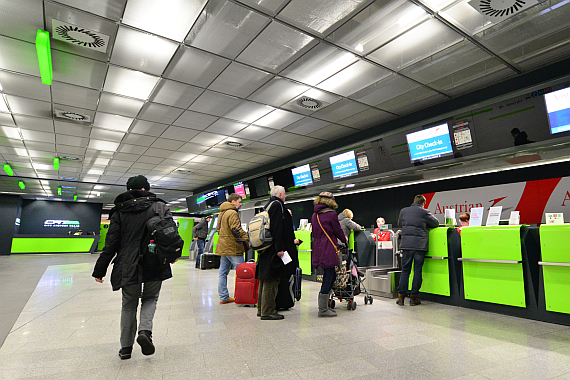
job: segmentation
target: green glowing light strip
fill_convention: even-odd
[[[58,195],[61,195],[62,194],[62,190],[61,187],[58,187]]]
[[[19,184],[19,186],[23,191],[25,188],[25,184],[24,182],[20,180],[18,184]]]
[[[76,201],[78,197],[77,195],[74,195],[73,199],[75,200],[73,201]]]
[[[4,164],[4,169],[6,173],[10,176],[13,176],[14,174],[13,170],[12,169],[8,163]]]
[[[54,158],[53,164],[54,166],[54,170],[59,170],[59,166],[60,160],[57,156],[56,158]]]
[[[36,47],[40,71],[42,82],[43,84],[50,85],[52,84],[53,75],[51,54],[49,37],[49,33],[38,28],[36,39]]]

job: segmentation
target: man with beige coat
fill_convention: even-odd
[[[220,263],[218,283],[218,289],[220,300],[220,304],[225,304],[234,302],[234,298],[230,297],[227,287],[227,277],[232,267],[235,269],[239,264],[244,263],[244,259],[243,255],[246,250],[248,239],[247,233],[242,229],[238,211],[242,204],[242,199],[240,195],[234,193],[229,195],[228,200],[221,204],[217,230],[219,234],[216,250],[216,255],[220,256]]]

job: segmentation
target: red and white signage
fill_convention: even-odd
[[[544,213],[563,213],[570,216],[570,212],[565,211],[566,207],[570,208],[570,177],[556,178],[499,185],[423,194],[427,199],[426,206],[443,224],[445,215],[445,209],[454,208],[458,217],[462,212],[469,212],[472,207],[484,207],[485,211],[482,219],[485,220],[490,207],[497,206],[503,206],[501,220],[508,220],[512,211],[520,211],[520,224],[533,224],[545,222]]]

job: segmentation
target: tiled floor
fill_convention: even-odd
[[[131,360],[121,361],[118,357],[120,292],[112,292],[109,282],[98,284],[90,277],[95,257],[85,257],[84,262],[48,266],[0,350],[0,379],[126,379],[312,379],[552,379],[570,379],[570,327],[562,326],[425,302],[419,307],[398,307],[394,301],[375,297],[373,305],[364,305],[362,297],[358,297],[358,307],[354,312],[337,306],[338,318],[317,318],[316,300],[319,284],[304,281],[302,300],[279,321],[261,321],[256,316],[256,309],[219,304],[217,293],[217,270],[195,270],[193,262],[181,261],[173,266],[174,278],[164,283],[160,296],[153,335],[157,350],[153,356],[144,357],[136,346]],[[228,282],[234,283],[233,271]]]

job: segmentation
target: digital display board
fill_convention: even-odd
[[[550,128],[551,134],[553,134],[570,131],[570,87],[552,92],[544,95]]]
[[[295,186],[305,186],[312,185],[313,181],[309,164],[305,165],[291,169],[294,181]]]
[[[412,162],[417,161],[437,158],[448,154],[452,154],[453,151],[447,123],[446,123],[406,135],[411,159]]]
[[[333,179],[336,179],[350,176],[358,174],[358,169],[355,157],[354,151],[350,151],[329,158],[333,175]]]

